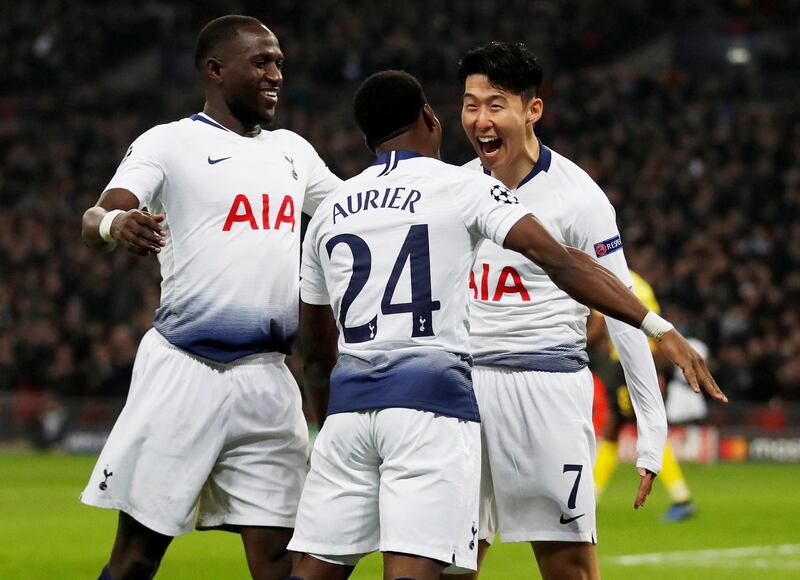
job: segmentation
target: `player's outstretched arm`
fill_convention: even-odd
[[[90,208],[84,213],[82,223],[82,239],[88,247],[98,249],[107,247],[109,243],[118,243],[132,252],[141,255],[158,254],[163,246],[166,232],[160,224],[164,219],[164,215],[153,215],[147,212],[138,210],[139,200],[133,193],[125,189],[117,188],[104,191],[96,205]]]
[[[601,266],[589,256],[579,250],[558,243],[535,217],[530,215],[519,220],[511,229],[505,238],[504,247],[519,252],[543,268],[553,282],[560,288],[579,302],[638,328],[649,311],[623,283],[612,273]]]
[[[308,399],[311,403],[319,427],[321,428],[327,413],[330,374],[336,363],[338,332],[332,310],[329,305],[313,305],[301,301],[300,317],[299,347],[303,358],[304,368],[304,376],[303,385]]]
[[[702,386],[714,399],[727,401],[711,375],[704,361],[679,332],[667,324],[667,328],[653,329],[645,321],[645,317],[659,319],[655,314],[650,312],[618,278],[582,251],[559,244],[536,218],[531,215],[520,219],[511,229],[504,240],[504,247],[519,252],[542,267],[555,284],[576,300],[607,315],[643,330],[661,343],[662,352],[674,363],[682,369],[688,382],[697,393]]]

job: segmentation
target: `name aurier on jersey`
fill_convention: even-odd
[[[344,204],[335,203],[332,212],[333,223],[336,223],[337,217],[343,219],[362,211],[366,211],[371,208],[376,209],[382,208],[393,209],[415,213],[414,204],[421,199],[420,191],[403,187],[390,187],[383,190],[373,189],[348,195]]]

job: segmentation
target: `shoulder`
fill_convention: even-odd
[[[495,184],[499,184],[499,181],[483,172],[480,162],[477,159],[461,166],[449,164],[438,160],[432,160],[439,164],[437,168],[437,176],[446,179],[450,182],[468,186],[472,188],[479,189],[485,186],[490,187]]]
[[[481,163],[479,158],[474,158],[461,166],[461,167],[475,171],[479,171],[479,172],[483,173],[483,167]]]
[[[133,143],[143,143],[150,144],[154,146],[165,143],[163,141],[173,141],[178,138],[180,134],[188,128],[187,124],[192,122],[188,119],[181,120],[157,125],[142,133]]]
[[[161,164],[175,152],[182,148],[177,144],[181,139],[181,135],[187,129],[182,120],[154,126],[141,134],[132,142],[125,154],[123,161],[131,157],[149,159],[154,162]]]
[[[317,152],[311,144],[302,136],[290,130],[284,129],[277,129],[266,132],[267,138],[276,144],[286,148],[290,151],[297,154],[318,156]]]
[[[592,204],[599,204],[603,206],[610,206],[608,198],[596,182],[590,177],[588,173],[571,160],[550,149],[551,155],[551,164],[548,172],[555,186],[559,189],[564,196],[582,207]]]

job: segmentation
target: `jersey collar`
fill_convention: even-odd
[[[392,150],[380,154],[371,166],[384,165],[384,170],[378,175],[380,176],[384,175],[396,168],[400,160],[410,159],[417,157],[423,157],[423,155],[417,152],[408,150]]]
[[[549,170],[552,160],[552,154],[551,150],[539,141],[540,149],[540,154],[538,159],[531,171],[521,180],[516,189],[522,186],[528,182],[541,172],[546,172]],[[482,166],[484,174],[491,175],[491,171]]]
[[[194,121],[199,121],[205,123],[209,125],[227,132],[234,133],[234,132],[218,123],[202,112],[196,113],[189,118]],[[261,128],[259,125],[258,131],[250,136],[256,136],[261,132]]]

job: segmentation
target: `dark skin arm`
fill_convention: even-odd
[[[337,349],[338,331],[331,307],[327,305],[312,305],[301,301],[300,314],[299,347],[303,357],[304,365],[304,388],[313,410],[319,427],[323,425],[327,412],[330,373],[335,365],[337,357]]]
[[[109,245],[99,236],[99,225],[108,211],[118,209],[126,212],[117,216],[112,223],[109,233],[116,242],[133,253],[144,256],[159,253],[164,244],[165,229],[161,225],[165,218],[165,215],[154,215],[138,209],[139,200],[131,191],[120,188],[113,188],[105,191],[100,197],[96,205],[90,208],[84,213],[82,223],[82,239],[87,246],[94,249],[102,249]]]
[[[519,220],[511,229],[505,239],[504,247],[519,252],[540,266],[557,286],[577,301],[635,327],[639,328],[648,310],[618,278],[582,251],[559,244],[533,216],[529,215]],[[673,329],[663,335],[659,341],[659,349],[668,359],[681,368],[687,381],[697,393],[702,386],[715,400],[727,402],[727,398],[720,390],[702,358],[677,330]]]

